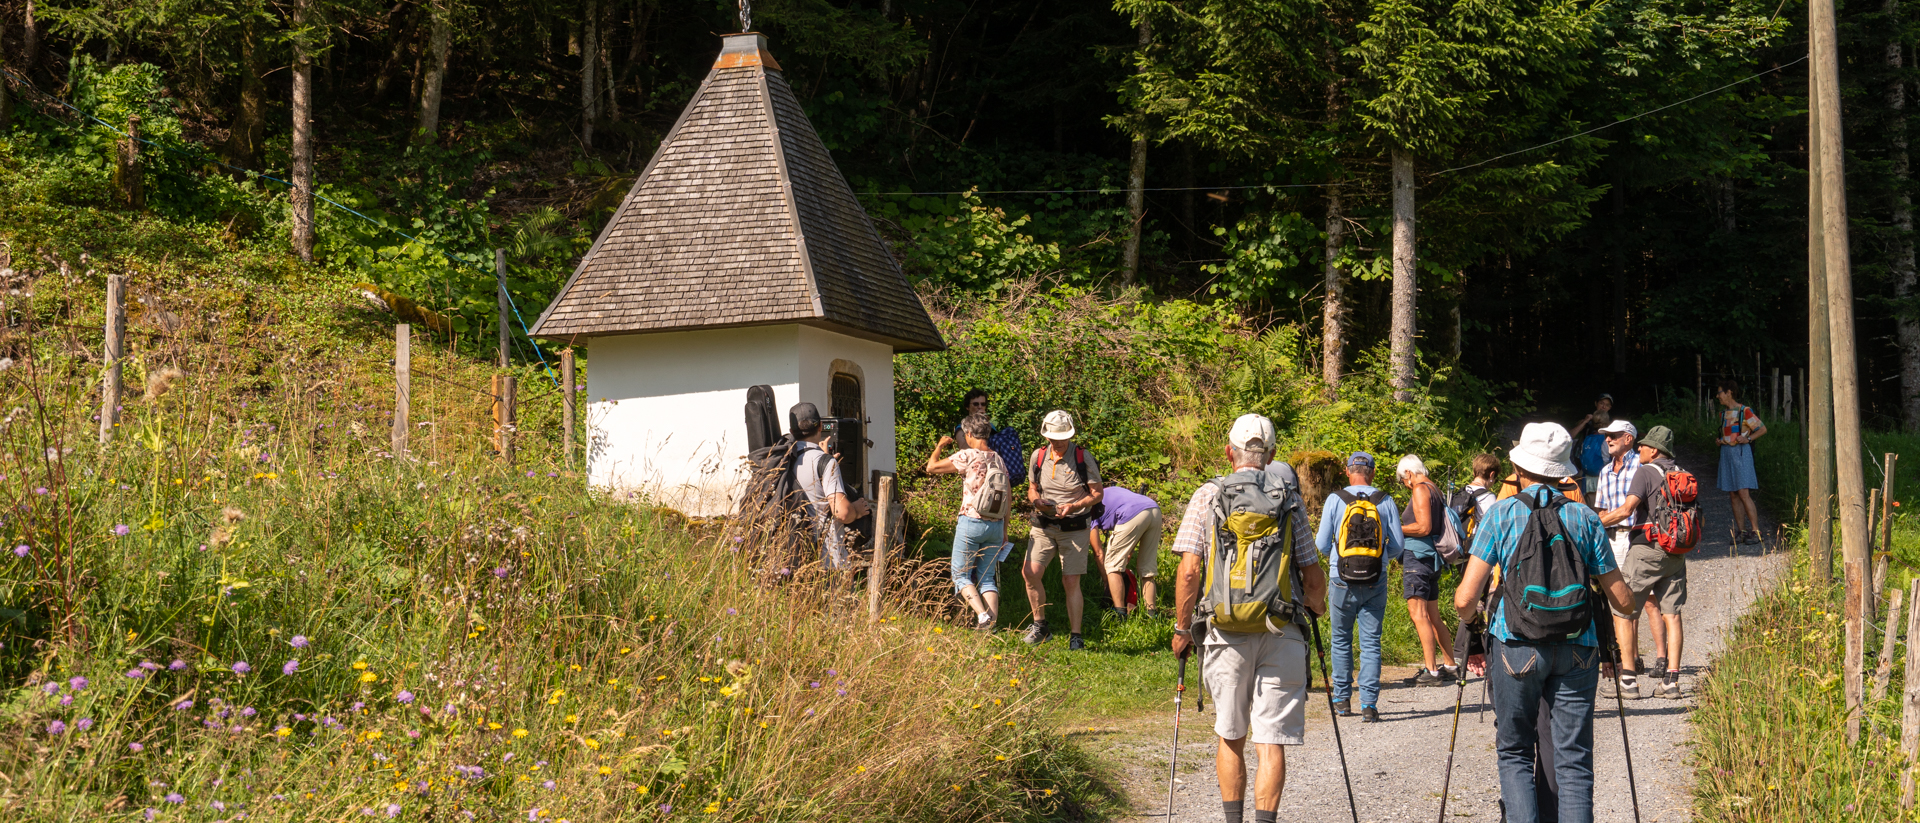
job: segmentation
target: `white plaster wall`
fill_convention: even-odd
[[[784,325],[594,338],[588,342],[588,482],[596,488],[637,495],[697,518],[731,513],[745,481],[746,432],[743,411],[748,387],[771,384],[784,431],[786,408],[805,399],[828,411],[832,361],[839,358],[860,364],[869,425],[869,469],[896,470],[891,346],[808,326]]]
[[[815,403],[825,414],[830,407],[829,398],[833,360],[842,359],[856,362],[863,372],[866,413],[871,420],[866,437],[874,443],[868,454],[868,470],[896,471],[896,444],[893,391],[893,350],[889,345],[861,339],[819,328],[803,326],[798,328],[800,399]]]
[[[610,491],[643,495],[652,502],[698,517],[731,513],[745,478],[743,459],[748,446],[743,410],[749,386],[772,385],[785,429],[784,410],[801,400],[799,326],[788,325],[592,338],[588,343],[588,483]]]

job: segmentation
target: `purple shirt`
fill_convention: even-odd
[[[1158,504],[1150,498],[1115,485],[1106,485],[1102,491],[1103,513],[1090,521],[1091,527],[1107,531],[1111,531],[1149,509],[1158,509]]]

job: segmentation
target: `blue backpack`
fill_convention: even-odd
[[[1606,436],[1602,434],[1588,434],[1582,440],[1577,459],[1578,467],[1587,475],[1596,477],[1608,463]]]

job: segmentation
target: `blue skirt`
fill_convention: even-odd
[[[1758,489],[1758,484],[1751,444],[1728,445],[1720,446],[1721,451],[1718,475],[1718,486],[1721,491],[1732,492],[1744,489]]]

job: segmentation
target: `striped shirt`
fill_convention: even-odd
[[[1599,475],[1594,508],[1600,512],[1610,511],[1624,505],[1639,464],[1638,451],[1634,449],[1629,451],[1617,464],[1610,460]],[[1629,513],[1626,518],[1610,528],[1625,528],[1637,525],[1637,513]]]

